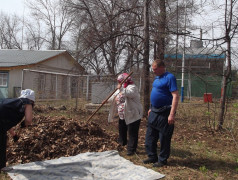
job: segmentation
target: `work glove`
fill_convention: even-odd
[[[19,136],[18,135],[14,135],[13,137],[13,141],[16,142],[19,140]]]
[[[25,122],[26,121],[22,121],[20,125],[20,128],[25,128],[26,127]]]

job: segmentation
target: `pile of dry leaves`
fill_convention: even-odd
[[[73,156],[85,152],[98,152],[110,150],[122,150],[122,146],[121,148],[116,141],[116,135],[110,135],[106,133],[106,130],[102,129],[99,125],[93,122],[86,123],[78,122],[77,119],[68,118],[62,117],[53,117],[55,118],[39,115],[39,114],[34,117],[35,120],[34,125],[29,128],[24,128],[22,129],[17,127],[16,132],[20,134],[20,138],[17,142],[13,142],[12,138],[10,136],[8,143],[7,152],[8,164],[15,164],[46,160],[47,159],[53,159],[65,156]]]

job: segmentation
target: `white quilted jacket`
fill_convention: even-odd
[[[141,119],[143,115],[143,110],[142,105],[140,101],[140,97],[138,89],[134,84],[130,84],[125,88],[121,88],[121,89],[116,91],[109,99],[108,101],[111,103],[111,106],[109,111],[108,122],[118,121],[119,117],[117,113],[117,107],[115,99],[115,98],[119,92],[120,94],[120,92],[125,95],[125,121],[127,125],[136,121],[137,120]]]

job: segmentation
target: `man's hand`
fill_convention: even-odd
[[[149,109],[148,112],[148,117],[151,111],[151,109]]]
[[[168,124],[170,125],[175,123],[175,114],[170,114],[168,117]]]

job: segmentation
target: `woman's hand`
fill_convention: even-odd
[[[120,89],[122,86],[123,85],[119,84],[117,85],[117,89]]]

